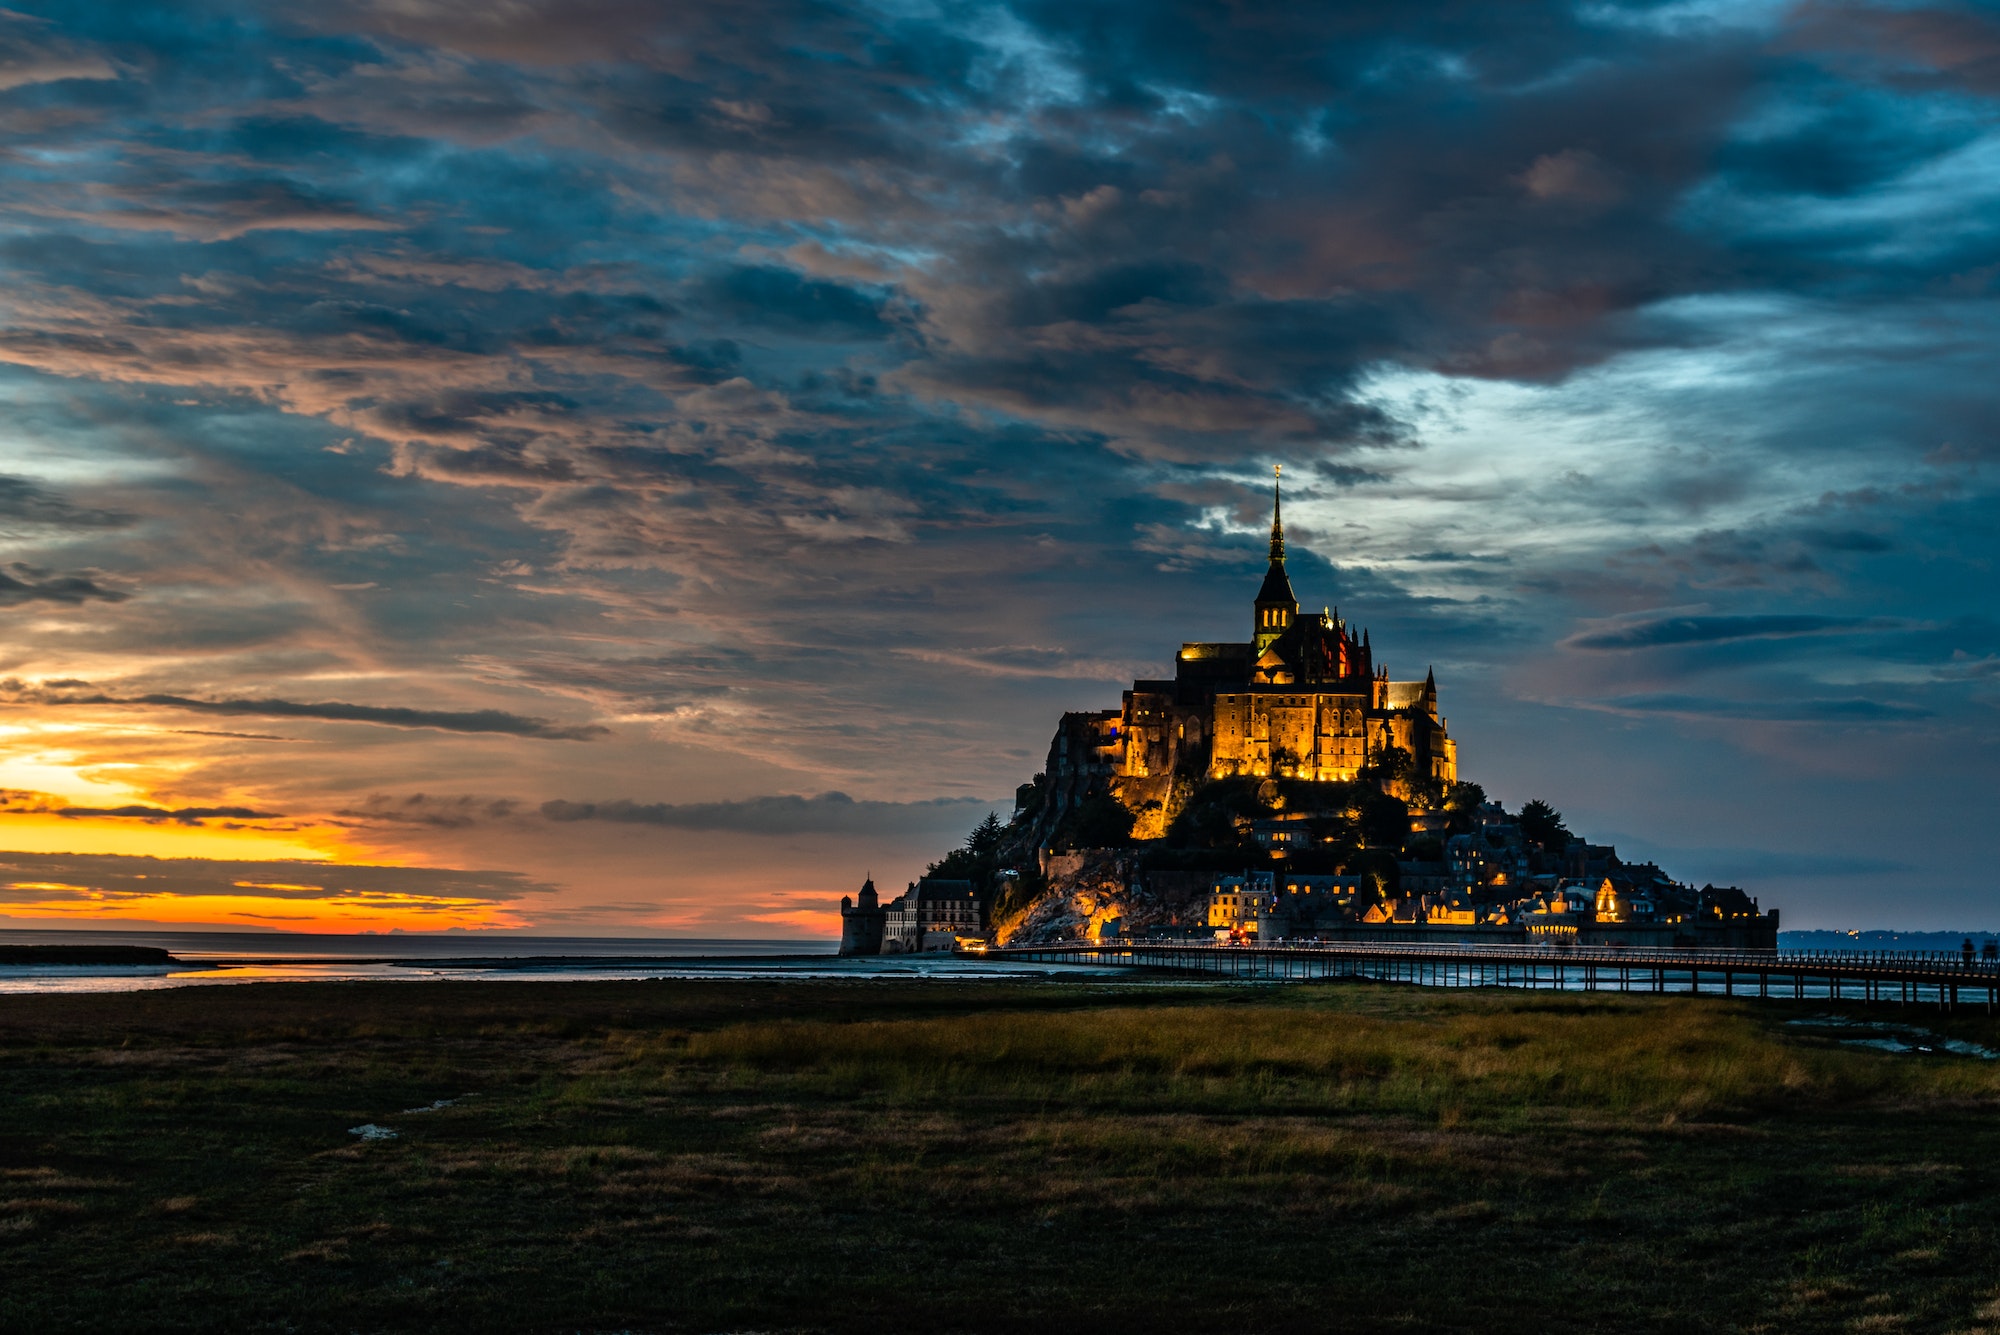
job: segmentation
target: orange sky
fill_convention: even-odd
[[[368,792],[362,779],[382,772],[441,776],[462,790],[467,773],[503,777],[516,794],[537,761],[569,762],[581,748],[559,741],[500,739],[346,722],[283,723],[284,731],[220,735],[172,709],[48,711],[0,705],[0,921],[38,927],[92,924],[271,929],[299,932],[490,930],[588,935],[649,934],[811,937],[837,932],[836,902],[869,868],[910,867],[911,876],[985,810],[975,804],[949,807],[933,833],[763,832],[699,828],[740,812],[726,801],[683,827],[546,819],[531,796]],[[643,736],[596,747],[595,763],[640,766],[664,749]],[[710,757],[710,772],[757,771],[721,754]],[[901,811],[891,803],[853,808],[876,820]],[[556,793],[590,792],[556,778]]]

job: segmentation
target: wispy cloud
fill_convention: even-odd
[[[210,820],[239,821],[269,821],[283,818],[278,814],[239,806],[188,806],[167,808],[144,804],[127,804],[115,807],[95,807],[77,806],[48,794],[30,791],[0,789],[0,814],[25,815],[49,814],[72,819],[129,819],[152,823],[170,821],[185,825],[194,825]]]
[[[134,523],[134,516],[116,511],[76,505],[57,491],[24,478],[0,475],[0,527],[11,528],[27,527],[69,529],[121,528]]]
[[[87,45],[65,37],[52,23],[13,11],[0,11],[0,92],[37,85],[72,81],[103,81],[119,78],[110,61]]]
[[[1626,650],[1763,639],[1779,639],[1905,629],[1909,623],[1890,618],[1845,616],[1768,614],[1744,615],[1685,616],[1633,621],[1575,635],[1564,642],[1571,647],[1594,650]]]
[[[600,821],[692,830],[730,831],[751,834],[842,834],[877,833],[887,830],[957,831],[972,824],[998,804],[975,798],[946,798],[904,803],[857,800],[839,791],[812,796],[771,796],[716,803],[672,804],[617,800],[598,802],[549,801],[541,805],[541,815],[555,822]]]
[[[1933,717],[1933,711],[1919,704],[1863,697],[1742,700],[1663,693],[1625,696],[1587,703],[1586,707],[1638,714],[1662,714],[1688,718],[1810,723],[1850,722],[1863,724],[1903,722]]]
[[[302,702],[279,699],[205,699],[165,693],[149,693],[127,696],[92,691],[70,690],[0,681],[0,699],[43,707],[100,706],[165,708],[196,713],[362,723],[389,727],[465,733],[486,733],[549,740],[589,740],[606,735],[610,729],[596,724],[566,725],[497,710],[452,711],[332,702]]]

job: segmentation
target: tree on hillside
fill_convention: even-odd
[[[989,812],[967,837],[966,848],[976,853],[990,853],[997,850],[1005,834],[1005,827],[994,812]]]
[[[1371,906],[1400,893],[1400,869],[1392,852],[1377,850],[1357,854],[1343,867],[1344,873],[1360,877],[1361,885],[1354,902],[1354,910],[1357,914]]]
[[[953,850],[926,868],[926,877],[970,880],[982,895],[988,891],[994,873],[997,869],[999,850],[1008,830],[990,811],[983,820],[971,831],[962,847]]]
[[[1363,787],[1358,795],[1356,830],[1364,846],[1371,849],[1394,852],[1400,849],[1410,835],[1409,809],[1402,801],[1378,790]]]
[[[1448,827],[1451,833],[1464,833],[1472,829],[1479,808],[1486,802],[1486,795],[1482,785],[1468,781],[1459,781],[1451,784],[1446,792],[1443,808],[1448,817]]]
[[[1052,842],[1059,848],[1078,849],[1123,847],[1130,844],[1135,815],[1110,793],[1100,791],[1089,795],[1074,809],[1065,816],[1056,831]]]
[[[1416,773],[1414,759],[1409,751],[1399,746],[1390,745],[1377,748],[1371,752],[1361,774],[1362,779],[1386,789],[1390,785],[1412,779]]]
[[[1566,845],[1571,833],[1564,826],[1561,813],[1545,801],[1536,798],[1524,805],[1517,819],[1524,838],[1547,852],[1560,852]]]
[[[1259,782],[1248,778],[1231,778],[1209,782],[1196,788],[1168,828],[1165,841],[1168,847],[1198,849],[1235,849],[1246,842],[1237,825],[1238,819],[1253,820],[1268,814],[1268,809],[1258,796]]]
[[[1409,804],[1413,811],[1435,812],[1445,809],[1450,787],[1442,780],[1434,776],[1424,775],[1411,778],[1406,784]]]

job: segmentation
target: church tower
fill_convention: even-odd
[[[1296,618],[1299,606],[1285,569],[1285,546],[1281,515],[1281,497],[1279,491],[1281,466],[1274,466],[1274,506],[1270,542],[1270,563],[1255,603],[1255,615],[1253,659],[1261,656],[1271,643],[1284,634]]]
[[[838,953],[843,956],[874,956],[882,953],[888,909],[880,905],[878,893],[871,876],[864,881],[857,904],[844,895],[841,901],[842,935]]]

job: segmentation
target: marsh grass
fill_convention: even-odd
[[[1542,1010],[1453,1009],[1442,1003],[1423,1020],[1271,1006],[1116,1007],[1069,1015],[980,1014],[953,1018],[848,1023],[790,1020],[733,1025],[688,1039],[685,1057],[723,1070],[791,1076],[801,1087],[849,1097],[867,1093],[901,1100],[1055,1098],[1092,1107],[1129,1108],[1161,1102],[1211,1112],[1385,1113],[1454,1118],[1574,1111],[1590,1117],[1689,1116],[1845,1101],[1889,1091],[1922,1098],[2000,1094],[2000,1073],[1985,1065],[1896,1066],[1853,1051],[1784,1044],[1743,1011],[1702,1005],[1576,1004]]]
[[[1998,1322],[2000,1064],[1855,1051],[1786,1031],[1789,1008],[1701,999],[1441,992],[1378,985],[1158,988],[880,984],[290,985],[0,1002],[0,1328],[383,1330],[1484,1330],[1972,1330]],[[1961,1016],[1954,1034],[1992,1044],[2000,1025]],[[359,1143],[346,1128],[371,1122],[396,1128],[397,1140]]]

